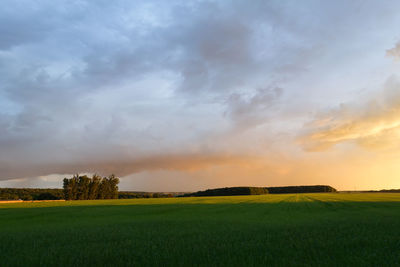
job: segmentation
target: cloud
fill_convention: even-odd
[[[0,110],[0,145],[1,179],[17,177],[92,170],[102,164],[119,166],[115,159],[128,162],[120,164],[126,166],[138,159],[156,158],[161,155],[189,154],[205,146],[214,147],[202,157],[208,157],[227,152],[217,144],[209,144],[213,136],[226,134],[231,124],[255,124],[262,119],[275,93],[257,89],[269,83],[270,77],[264,75],[266,71],[278,69],[280,60],[271,60],[274,54],[284,55],[291,51],[292,55],[300,48],[287,46],[283,50],[271,41],[272,35],[277,40],[284,37],[270,31],[271,24],[278,25],[282,18],[278,7],[259,0],[256,6],[248,6],[236,0],[231,6],[222,1],[213,3],[204,1],[189,4],[185,1],[175,1],[167,4],[163,1],[152,1],[148,3],[117,1],[112,4],[84,1],[53,3],[23,1],[10,4],[0,12],[1,25],[15,26],[11,36],[8,26],[0,27],[0,35],[5,36],[0,43],[0,78],[0,103],[6,107]],[[223,115],[227,109],[231,122]],[[283,31],[293,31],[288,27]]]
[[[50,164],[46,162],[40,164],[30,165],[26,165],[22,168],[17,168],[21,164],[14,162],[0,162],[0,173],[2,173],[0,180],[17,179],[21,179],[21,177],[32,177],[45,176],[51,174],[74,173],[97,173],[102,175],[106,175],[113,173],[119,176],[125,176],[145,171],[167,170],[172,171],[196,171],[200,169],[206,169],[209,167],[229,164],[237,165],[246,164],[258,158],[254,156],[236,155],[227,154],[195,153],[190,154],[173,154],[153,156],[142,156],[134,158],[129,158],[120,156],[111,158],[108,157],[98,158],[94,155],[83,161],[70,159],[66,162],[56,162],[54,161]]]
[[[392,76],[387,80],[381,93],[368,100],[366,103],[360,104],[353,103],[343,104],[338,108],[317,115],[317,119],[311,122],[306,128],[307,133],[299,139],[306,150],[315,151],[326,150],[337,144],[352,142],[364,147],[375,149],[380,148],[398,148],[396,141],[400,136],[400,82],[396,76]]]
[[[244,129],[256,126],[264,123],[271,118],[272,109],[276,107],[277,103],[283,92],[283,89],[279,87],[274,87],[272,88],[265,88],[257,89],[255,93],[250,95],[248,94],[243,94],[235,93],[231,94],[227,101],[227,110],[225,114],[235,122],[234,127],[240,129]]]
[[[390,57],[394,57],[392,58],[399,60],[400,58],[400,42],[398,43],[397,43],[395,47],[386,51],[386,55]]]
[[[243,1],[163,1],[159,0],[143,1],[50,1],[6,0],[0,12],[0,136],[0,179],[22,178],[60,173],[90,172],[115,172],[119,175],[164,169],[188,171],[195,166],[207,169],[213,165],[218,166],[268,154],[267,150],[275,143],[283,144],[284,151],[291,142],[290,136],[296,135],[297,127],[312,110],[310,102],[336,101],[349,90],[341,86],[327,99],[319,101],[317,94],[323,86],[330,83],[329,78],[368,65],[358,61],[361,57],[369,62],[367,55],[381,56],[382,50],[392,38],[398,24],[397,1],[384,5],[368,1],[362,5],[340,1],[329,3],[311,1],[307,3],[253,0],[250,4]],[[288,107],[303,115],[289,115]],[[365,146],[371,146],[373,139],[363,140]],[[376,26],[380,31],[365,30]]]

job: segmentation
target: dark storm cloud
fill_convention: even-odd
[[[262,64],[253,52],[252,45],[257,19],[251,19],[254,10],[246,8],[241,16],[238,9],[239,2],[231,6],[223,2],[202,2],[187,4],[179,1],[168,5],[162,2],[148,4],[118,2],[111,5],[104,2],[75,1],[61,4],[39,2],[19,4],[10,3],[10,7],[2,10],[0,31],[2,35],[1,49],[6,50],[1,56],[2,75],[1,95],[10,108],[0,113],[2,132],[0,139],[2,170],[1,178],[40,175],[54,172],[85,171],[85,162],[93,160],[108,162],[110,157],[117,155],[119,160],[133,153],[137,156],[156,153],[160,140],[164,140],[175,132],[188,142],[177,141],[176,146],[198,141],[198,133],[185,131],[185,127],[191,127],[184,116],[176,119],[166,118],[173,121],[176,126],[168,132],[159,134],[163,124],[162,110],[153,109],[153,105],[166,109],[177,105],[172,115],[188,108],[173,99],[158,99],[157,92],[148,91],[149,85],[136,85],[159,72],[168,72],[173,76],[172,95],[182,94],[187,101],[204,102],[208,99],[190,95],[215,95],[218,101],[220,95],[234,90],[254,90],[259,84],[248,84],[247,80],[258,75]],[[172,148],[167,144],[160,144],[172,153],[185,148]],[[154,9],[159,5],[167,7],[165,12]],[[152,105],[142,105],[142,101],[153,101]],[[57,166],[65,164],[66,168],[51,168],[53,164]],[[200,105],[198,114],[204,115]],[[160,86],[156,83],[149,86]],[[266,8],[266,4],[258,4]]]
[[[32,177],[32,173],[36,176],[45,176],[49,174],[59,174],[75,172],[76,173],[97,173],[102,175],[106,175],[113,173],[119,176],[124,176],[145,171],[165,170],[182,171],[193,171],[216,165],[235,164],[235,165],[247,163],[251,160],[257,158],[252,156],[238,156],[226,154],[215,154],[211,153],[205,154],[194,153],[190,154],[179,154],[174,153],[166,155],[155,155],[148,157],[144,156],[132,158],[118,156],[110,157],[98,157],[94,156],[81,162],[76,160],[61,161],[53,160],[51,163],[43,162],[39,164],[28,164],[22,167],[16,162],[0,162],[0,170],[4,177],[2,178],[13,179],[23,177]]]

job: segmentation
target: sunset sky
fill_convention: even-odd
[[[400,1],[314,1],[310,0],[194,1],[84,1],[4,0],[0,12],[0,187],[62,187],[61,179],[75,173],[115,174],[121,177],[120,190],[155,191],[193,191],[216,187],[235,186],[268,186],[326,184],[341,190],[400,188]]]

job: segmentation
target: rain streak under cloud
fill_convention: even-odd
[[[312,184],[328,184],[340,189],[366,189],[399,188],[400,160],[400,51],[400,3],[396,1],[257,1],[56,1],[7,1],[0,12],[0,186],[21,187],[60,187],[62,177],[75,173],[114,173],[122,178],[120,187],[125,190],[188,191],[214,187],[247,185],[262,186]]]

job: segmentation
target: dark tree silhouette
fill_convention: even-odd
[[[119,178],[112,174],[108,177],[104,177],[102,178],[96,174],[90,178],[85,175],[80,177],[78,174],[70,178],[64,178],[63,182],[63,186],[64,198],[67,200],[76,200],[99,199],[114,199],[118,198],[118,190]]]

